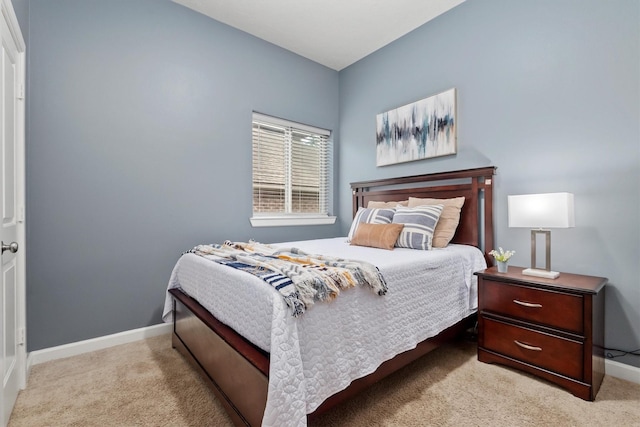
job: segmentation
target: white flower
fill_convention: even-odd
[[[511,250],[504,251],[502,247],[499,247],[499,251],[494,250],[496,249],[490,251],[489,254],[493,256],[497,261],[504,262],[508,261],[515,253],[515,251],[511,251]]]

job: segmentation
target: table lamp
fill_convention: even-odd
[[[520,227],[531,228],[531,268],[523,270],[522,274],[553,279],[559,277],[559,272],[551,271],[550,260],[550,228],[569,228],[575,226],[574,209],[574,196],[570,193],[556,193],[513,195],[508,196],[508,219],[509,227]],[[536,239],[538,234],[544,234],[546,242],[546,261],[544,270],[537,268],[536,257]]]

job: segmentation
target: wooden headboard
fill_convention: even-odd
[[[460,222],[451,243],[467,244],[475,246],[482,250],[488,263],[492,265],[492,258],[487,254],[494,246],[492,179],[497,168],[492,166],[487,167],[429,174],[357,182],[351,183],[353,198],[353,215],[361,207],[367,207],[368,201],[399,201],[406,200],[410,197],[427,198],[450,198],[464,196],[465,202],[462,209]]]

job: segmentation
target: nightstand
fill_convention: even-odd
[[[513,367],[545,379],[567,389],[573,394],[585,400],[594,400],[604,376],[604,289],[607,282],[606,278],[564,273],[554,280],[523,275],[521,267],[509,266],[507,273],[498,273],[496,266],[476,273],[478,277],[478,360],[488,363],[497,363]]]

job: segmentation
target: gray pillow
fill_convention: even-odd
[[[393,219],[393,223],[405,224],[396,242],[396,247],[426,250],[432,250],[433,235],[435,228],[443,209],[443,205],[438,204],[436,205],[426,205],[413,208],[396,207]]]
[[[348,237],[348,241],[351,242],[359,223],[388,224],[392,223],[395,211],[394,209],[370,208],[360,208],[357,212],[352,222]]]

